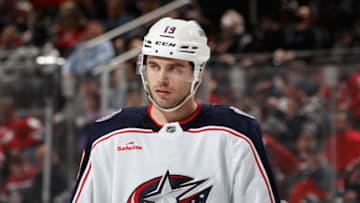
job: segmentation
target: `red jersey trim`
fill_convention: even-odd
[[[85,157],[86,153],[85,149],[83,149],[80,162],[78,172],[76,178],[77,180],[79,178],[82,164],[83,164],[83,161]]]
[[[155,132],[151,131],[148,131],[136,130],[126,130],[122,131],[114,132],[100,139],[95,142],[94,143],[91,149],[92,151],[99,143],[109,139],[116,135],[118,135],[124,133],[146,133],[150,134]]]
[[[248,143],[250,147],[255,158],[255,159],[257,166],[258,167],[266,185],[268,192],[268,193],[270,197],[271,203],[274,203],[274,201],[272,193],[270,187],[270,183],[269,185],[268,179],[261,167],[260,162],[258,159],[258,156],[251,141],[250,141],[244,136],[240,134],[234,132],[228,129],[211,127],[213,128],[208,128],[196,130],[188,130],[185,132],[194,133],[198,133],[206,131],[224,131],[242,139]]]
[[[87,179],[91,170],[92,166],[91,161],[89,164],[88,170],[87,168],[86,174],[81,184],[80,190],[79,191],[75,200],[75,203],[79,202],[78,201],[84,186]]]
[[[189,122],[195,118],[199,113],[201,108],[201,104],[199,103],[197,103],[197,108],[195,112],[187,119],[183,121],[180,121],[179,123],[180,125],[185,124]],[[151,115],[151,110],[153,106],[153,104],[150,104],[148,108],[148,114],[152,121],[159,127],[163,127],[164,125],[159,124]]]

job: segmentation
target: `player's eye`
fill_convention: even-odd
[[[154,64],[152,64],[148,66],[150,69],[155,70],[159,70],[159,66]]]
[[[171,72],[181,72],[181,68],[179,66],[175,65],[171,66],[169,68],[170,73]]]
[[[172,67],[171,66],[170,71],[174,72],[178,72],[179,71],[178,67]]]

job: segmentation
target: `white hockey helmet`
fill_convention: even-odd
[[[144,38],[142,49],[138,59],[138,69],[141,75],[143,84],[146,92],[149,98],[152,102],[155,105],[160,109],[167,112],[177,110],[189,99],[195,94],[201,82],[201,73],[203,72],[205,64],[208,60],[210,56],[210,49],[207,43],[207,38],[205,33],[198,23],[192,20],[188,21],[179,19],[175,19],[168,17],[166,17],[161,19],[152,26],[147,34]],[[190,94],[181,102],[177,106],[164,109],[154,102],[149,89],[146,74],[146,57],[143,56],[156,56],[177,59],[188,61],[194,65],[193,77],[191,83],[191,87]]]

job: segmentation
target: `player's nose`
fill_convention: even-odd
[[[159,78],[158,76],[159,82],[168,84],[169,80],[169,76],[167,72],[166,71],[162,69],[163,70],[159,71]]]

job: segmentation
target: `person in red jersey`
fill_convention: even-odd
[[[0,144],[5,152],[18,149],[21,150],[35,145],[41,142],[42,138],[43,126],[39,119],[32,116],[27,116],[23,118],[19,118],[17,115],[17,110],[13,100],[10,98],[1,99],[0,106]]]
[[[345,111],[340,111],[336,113],[336,118],[335,125],[336,129],[335,135],[332,135],[327,141],[325,151],[328,162],[333,165],[338,173],[343,173],[347,166],[349,166],[353,162],[360,158],[360,134],[352,127],[349,112]]]
[[[10,174],[1,190],[1,197],[7,201],[5,202],[14,202],[21,201],[24,192],[32,186],[33,182],[33,178],[37,172],[37,169],[31,165],[29,161],[25,155],[21,153],[14,153],[10,158]]]
[[[347,83],[347,88],[349,93],[350,99],[349,105],[348,107],[350,111],[351,111],[356,122],[360,122],[360,72],[356,72],[358,73],[354,73],[349,79]]]

